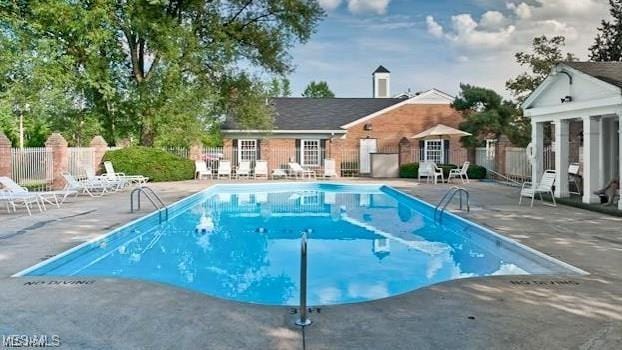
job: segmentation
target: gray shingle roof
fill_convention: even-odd
[[[382,98],[273,98],[271,101],[275,112],[273,126],[273,130],[339,130],[341,126],[359,119],[393,105],[404,101],[404,99]],[[231,121],[227,121],[223,127],[223,130],[231,130],[240,129]]]
[[[616,86],[622,88],[622,62],[564,62],[564,64],[591,76]]]
[[[390,73],[390,71],[386,68],[384,66],[380,65],[374,72],[375,73]]]

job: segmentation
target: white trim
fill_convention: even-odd
[[[585,78],[590,81],[614,92],[622,93],[622,88],[621,88],[576,69],[565,64],[561,63],[554,67],[551,73],[527,98],[523,103],[523,108],[526,116],[529,108],[548,87],[562,72],[571,73]],[[573,105],[573,103],[569,103],[568,105]]]
[[[429,142],[440,143],[440,160],[435,163],[439,164],[443,164],[445,157],[444,152],[444,148],[445,144],[443,139],[439,138],[440,139],[435,139],[423,140],[424,142],[424,161],[429,161],[428,156],[428,144]],[[430,150],[436,152],[439,150]]]
[[[587,114],[594,115],[615,113],[615,111],[622,103],[622,94],[621,96],[609,97],[608,98],[579,102],[567,103],[554,106],[541,107],[529,109],[524,109],[524,115],[531,118],[554,114],[561,114],[575,112],[574,116],[576,117],[576,112],[588,110],[593,110]]]
[[[314,167],[317,166],[321,166],[322,162],[322,143],[320,139],[300,139],[300,162],[302,166],[310,166]],[[317,142],[317,149],[318,157],[317,155],[318,163],[316,164],[307,164],[305,161],[305,156],[304,158],[305,150],[305,142]]]
[[[253,142],[254,146],[254,151],[255,157],[252,161],[256,160],[257,157],[258,145],[257,139],[237,139],[237,161],[238,163],[243,160],[242,157],[242,142]]]
[[[433,104],[450,105],[454,101],[454,97],[436,89],[432,89],[418,95],[388,107],[364,117],[341,126],[344,129],[348,129],[354,126],[372,119],[393,110],[409,104]],[[443,103],[421,102],[419,100],[423,100],[428,97],[433,94],[434,94],[444,99]]]

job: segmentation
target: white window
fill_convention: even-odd
[[[238,141],[238,161],[255,161],[257,158],[257,140],[247,140],[242,139]]]
[[[434,162],[437,164],[442,164],[444,159],[443,154],[443,140],[425,140],[424,160]]]
[[[301,155],[300,159],[303,166],[321,166],[321,149],[320,140],[301,140]]]

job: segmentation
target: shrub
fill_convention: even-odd
[[[468,169],[467,172],[469,179],[475,179],[473,180],[480,179],[485,179],[487,174],[487,172],[486,168],[478,165],[471,164]]]
[[[152,148],[136,146],[107,152],[104,157],[104,161],[110,161],[112,162],[116,172],[121,172],[127,175],[143,175],[149,177],[151,181],[156,182],[189,180],[194,178],[194,164],[192,160],[184,159],[163,150]]]
[[[418,176],[419,163],[410,163],[408,164],[404,164],[400,166],[399,174],[401,178],[417,178]]]
[[[442,169],[445,180],[446,179],[448,178],[450,171],[450,170],[458,168],[458,166],[453,164],[439,164],[438,167]]]

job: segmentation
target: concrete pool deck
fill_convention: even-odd
[[[257,349],[384,349],[621,349],[622,343],[622,219],[570,207],[518,206],[518,189],[493,184],[474,182],[466,186],[471,193],[472,212],[459,214],[540,251],[589,272],[588,276],[522,276],[474,278],[446,282],[399,296],[365,303],[324,307],[310,315],[315,323],[303,331],[292,324],[296,317],[288,307],[270,307],[232,302],[157,283],[106,278],[68,278],[37,277],[10,278],[13,274],[145,214],[129,214],[129,192],[119,193],[96,199],[85,197],[70,200],[64,207],[31,216],[0,214],[0,335],[59,335],[63,348],[97,349],[158,348]],[[416,185],[408,180],[379,180],[435,204],[448,189],[447,185]],[[209,181],[166,183],[152,185],[168,203],[211,185]]]

